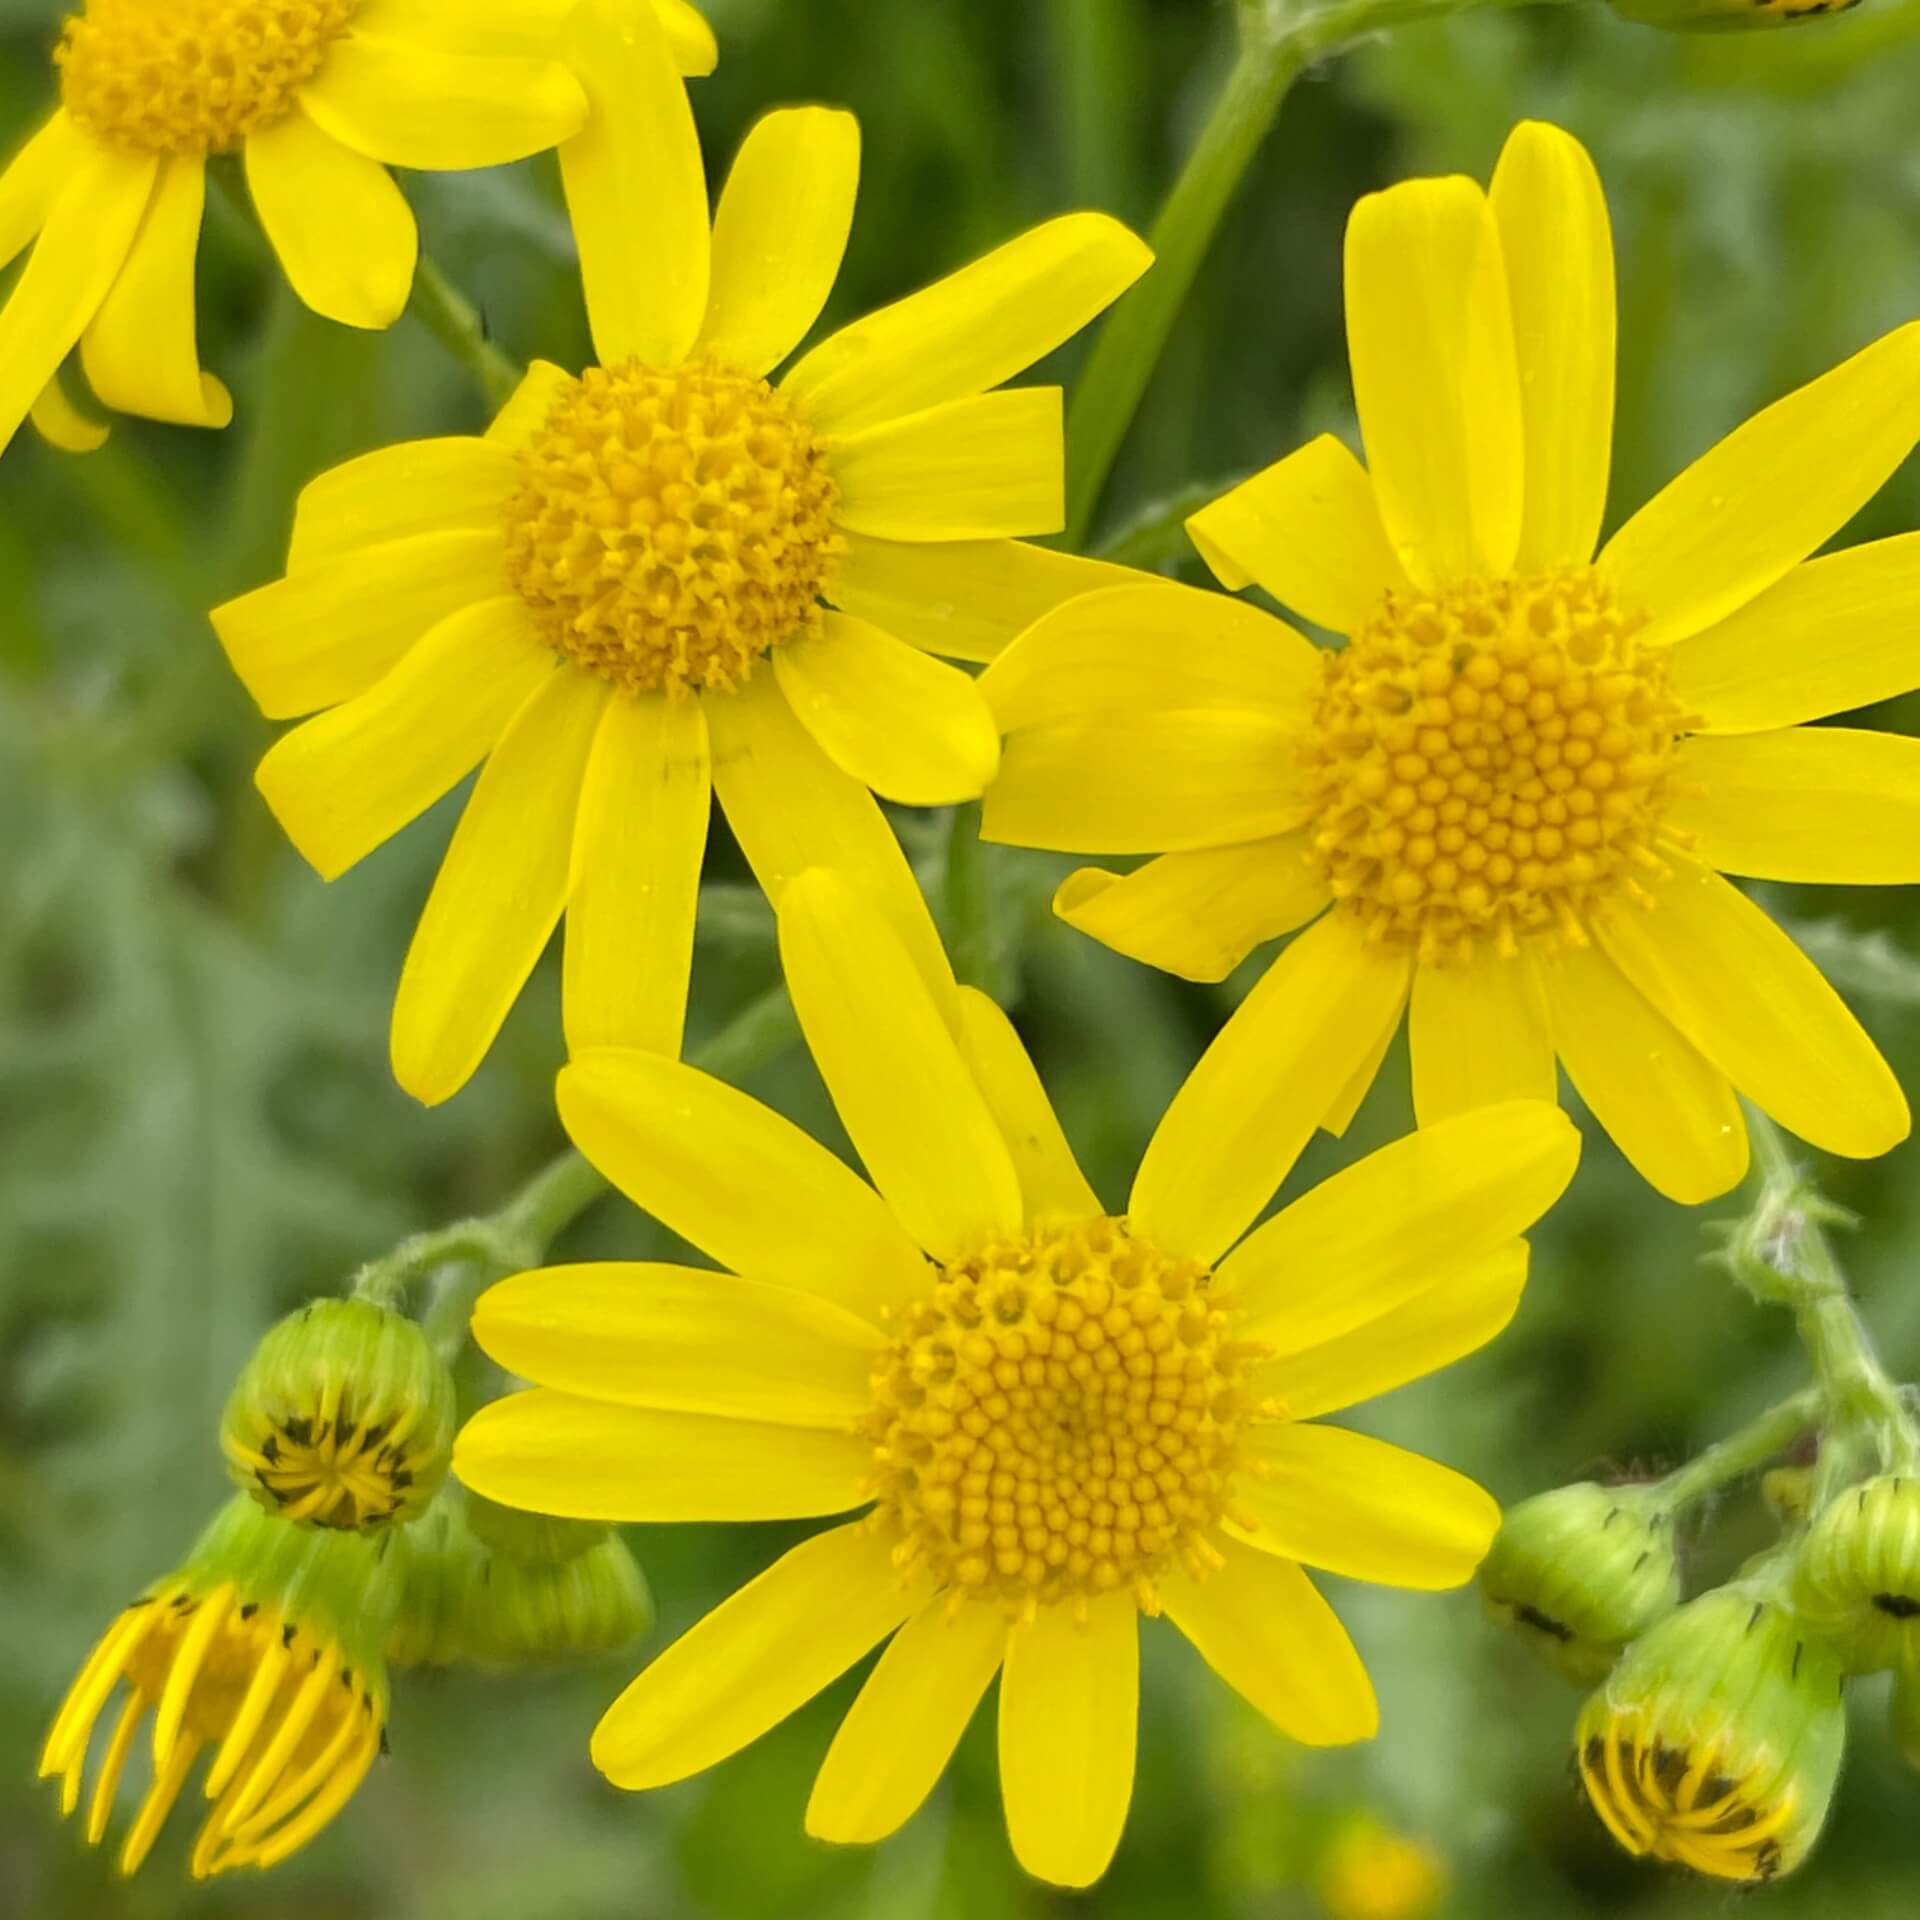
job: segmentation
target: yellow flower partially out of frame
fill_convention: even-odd
[[[0,177],[0,269],[32,247],[18,284],[0,311],[0,448],[30,412],[46,438],[75,451],[99,445],[104,434],[63,393],[57,371],[76,343],[92,393],[110,409],[180,424],[222,428],[233,414],[227,389],[199,366],[193,274],[210,156],[240,154],[256,211],[296,293],[319,314],[351,326],[382,329],[399,317],[411,288],[418,247],[414,217],[387,166],[439,171],[509,162],[569,140],[588,117],[583,87],[557,56],[571,0],[88,0],[68,19],[56,54],[63,104]],[[618,0],[622,6],[657,7],[688,72],[712,67],[713,39],[686,0]]]
[[[539,363],[485,437],[405,444],[325,474],[301,497],[287,576],[213,616],[234,666],[270,717],[325,711],[279,741],[258,769],[259,788],[293,841],[325,877],[338,876],[486,761],[416,934],[394,1008],[393,1063],[400,1082],[424,1102],[445,1099],[474,1071],[564,910],[567,1044],[679,1050],[712,792],[768,895],[813,864],[856,870],[884,894],[931,972],[946,964],[917,885],[872,793],[912,805],[975,797],[997,767],[998,736],[971,678],[930,654],[983,659],[1057,601],[1126,574],[1019,543],[1063,524],[1063,450],[1058,388],[990,391],[1081,329],[1143,271],[1151,256],[1129,231],[1101,214],[1057,218],[934,287],[833,334],[770,386],[765,377],[812,327],[834,283],[850,228],[859,166],[858,126],[848,113],[812,108],[770,114],[747,137],[711,225],[699,142],[662,33],[643,17],[623,31],[598,0],[574,16],[573,59],[595,97],[591,125],[561,153],[599,363],[578,377]]]
[[[766,1731],[882,1642],[888,1643],[828,1752],[806,1816],[810,1832],[842,1843],[878,1840],[912,1815],[998,1672],[1002,1790],[1014,1851],[1033,1874],[1070,1886],[1097,1879],[1117,1846],[1133,1785],[1140,1615],[1166,1615],[1228,1682],[1293,1738],[1324,1745],[1370,1737],[1377,1711],[1363,1663],[1300,1563],[1406,1588],[1450,1588],[1471,1576],[1499,1521],[1489,1496],[1451,1470],[1317,1418],[1434,1370],[1488,1341],[1513,1315],[1528,1266],[1523,1233],[1565,1189],[1579,1152],[1575,1129],[1545,1102],[1512,1102],[1442,1123],[1365,1158],[1248,1232],[1318,1118],[1278,1081],[1253,1100],[1204,1064],[1148,1146],[1123,1217],[1108,1213],[1085,1181],[1013,1027],[983,994],[930,980],[875,903],[843,876],[814,871],[789,884],[779,910],[782,959],[806,1039],[873,1186],[783,1118],[690,1066],[628,1049],[584,1053],[559,1076],[559,1111],[577,1145],[633,1199],[730,1271],[606,1263],[522,1274],[489,1290],[474,1313],[475,1338],[503,1366],[540,1384],[482,1410],[456,1441],[456,1473],[493,1500],[555,1514],[622,1521],[747,1521],[865,1513],[796,1547],[643,1671],[599,1724],[592,1756],[618,1786],[654,1787],[704,1769]]]
[[[1409,1001],[1415,1102],[1422,1124],[1491,1100],[1555,1097],[1557,1056],[1589,1108],[1651,1185],[1686,1203],[1726,1192],[1745,1171],[1747,1139],[1735,1089],[1816,1146],[1857,1157],[1882,1154],[1908,1133],[1908,1105],[1889,1068],[1829,985],[1767,915],[1723,878],[1886,884],[1920,880],[1920,742],[1801,723],[1920,687],[1920,534],[1808,559],[1871,498],[1920,438],[1920,326],[1904,327],[1755,417],[1675,480],[1594,554],[1608,487],[1616,336],[1607,208],[1589,156],[1568,134],[1527,123],[1509,141],[1489,194],[1465,178],[1412,181],[1361,201],[1347,229],[1349,351],[1368,468],[1331,437],[1317,440],[1192,517],[1192,538],[1230,590],[1253,584],[1347,643],[1325,652],[1253,606],[1164,584],[1094,595],[1039,622],[982,679],[1008,741],[985,817],[988,838],[1073,852],[1160,855],[1125,877],[1084,869],[1061,887],[1058,912],[1119,951],[1192,979],[1222,979],[1257,944],[1304,926],[1216,1041],[1208,1066],[1256,1085],[1278,1075],[1340,1129],[1365,1092]]]

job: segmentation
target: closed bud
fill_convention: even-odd
[[[1541,1493],[1509,1509],[1478,1577],[1489,1611],[1515,1627],[1538,1653],[1577,1684],[1590,1685],[1605,1675],[1629,1643],[1676,1608],[1681,1586],[1672,1541],[1672,1516],[1653,1487],[1606,1487],[1586,1481]]]
[[[469,1592],[475,1583],[482,1550],[466,1526],[461,1491],[450,1484],[443,1487],[417,1521],[392,1535],[392,1567],[399,1589],[399,1608],[385,1649],[389,1663],[396,1668],[451,1665],[471,1657]]]
[[[1794,1599],[1809,1626],[1830,1641],[1849,1672],[1860,1673],[1920,1665],[1920,1482],[1909,1476],[1879,1475],[1843,1492],[1818,1514],[1800,1550],[1794,1572]]]
[[[88,1800],[85,1836],[95,1846],[105,1837],[126,1765],[137,1749],[151,1755],[151,1778],[119,1853],[120,1872],[132,1874],[145,1859],[202,1753],[210,1753],[202,1788],[212,1805],[191,1854],[196,1879],[241,1867],[269,1868],[309,1841],[342,1809],[384,1747],[389,1698],[384,1646],[399,1600],[380,1539],[290,1527],[238,1494],[216,1517],[178,1572],[156,1583],[121,1613],[82,1668],[47,1737],[39,1773],[60,1778],[62,1813],[78,1810],[95,1725],[117,1689],[122,1695]],[[151,1741],[137,1737],[151,1715]]]
[[[1788,26],[1848,11],[1860,0],[1611,0],[1614,10],[1623,17],[1640,24],[1681,32],[1712,32]]]
[[[422,1512],[444,1479],[450,1462],[456,1403],[451,1377],[417,1324],[362,1298],[314,1301],[268,1331],[235,1385],[222,1422],[222,1444],[233,1479],[267,1510],[295,1524],[350,1530],[373,1529],[411,1520]]]
[[[479,1548],[476,1568],[468,1588],[467,1623],[474,1660],[507,1663],[591,1655],[626,1648],[650,1630],[655,1612],[646,1580],[621,1535],[605,1525],[519,1513],[468,1492],[466,1502],[468,1527]]]
[[[1804,1859],[1824,1824],[1842,1760],[1846,1726],[1841,1666],[1782,1599],[1778,1581],[1746,1581],[1709,1593],[1677,1610],[1634,1644],[1582,1710],[1576,1733],[1579,1767],[1589,1798],[1615,1839],[1631,1854],[1679,1863],[1709,1877],[1755,1884],[1790,1871]]]

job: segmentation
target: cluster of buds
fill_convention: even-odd
[[[1908,1761],[1920,1767],[1920,1478],[1887,1471],[1823,1495],[1820,1473],[1789,1466],[1767,1476],[1766,1495],[1784,1529],[1783,1541],[1734,1580],[1683,1604],[1673,1537],[1680,1501],[1670,1483],[1608,1488],[1587,1482],[1544,1493],[1511,1509],[1479,1576],[1487,1607],[1562,1673],[1591,1691],[1574,1734],[1579,1774],[1589,1800],[1614,1839],[1630,1853],[1675,1862],[1717,1879],[1756,1884],[1790,1871],[1806,1857],[1826,1820],[1846,1745],[1846,1680],[1866,1673],[1891,1672],[1893,1733]]]
[[[130,1762],[146,1748],[151,1768],[119,1850],[119,1870],[130,1875],[144,1862],[205,1750],[202,1794],[211,1804],[188,1859],[195,1878],[274,1865],[311,1839],[346,1805],[387,1745],[391,1671],[422,1664],[500,1667],[624,1648],[651,1626],[646,1582],[622,1539],[606,1527],[515,1514],[469,1495],[448,1479],[457,1411],[454,1379],[417,1323],[383,1305],[357,1298],[314,1301],[267,1332],[234,1386],[221,1425],[221,1446],[238,1489],[175,1572],[154,1583],[118,1615],[81,1669],[49,1731],[39,1771],[58,1780],[63,1814],[85,1807],[87,1843],[106,1838]],[[95,1730],[117,1693],[120,1701],[88,1785]]]

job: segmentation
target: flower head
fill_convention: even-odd
[[[1322,1059],[1325,1124],[1343,1128],[1405,1012],[1422,1123],[1494,1098],[1555,1097],[1557,1062],[1633,1164],[1664,1194],[1699,1202],[1735,1185],[1748,1158],[1736,1090],[1819,1147],[1868,1157],[1908,1132],[1908,1104],[1886,1063],[1814,966],[1723,874],[1781,881],[1892,883],[1920,879],[1920,744],[1886,734],[1800,724],[1920,686],[1908,609],[1920,548],[1912,535],[1809,559],[1872,496],[1920,438],[1920,326],[1896,331],[1739,428],[1600,545],[1613,414],[1615,312],[1609,216],[1590,159],[1566,133],[1526,123],[1510,139],[1488,193],[1464,178],[1412,181],[1361,201],[1346,234],[1347,328],[1366,467],[1331,436],[1318,439],[1192,517],[1190,535],[1227,589],[1258,585],[1346,645],[1326,650],[1255,607],[1162,582],[1110,589],[1053,610],[996,660],[980,682],[1008,739],[985,813],[989,838],[1073,852],[1158,855],[1125,876],[1084,868],[1059,889],[1059,914],[1122,952],[1193,979],[1221,979],[1259,943],[1302,929],[1218,1040],[1221,1055],[1282,1047],[1303,1006],[1342,1037]]]
[[[1513,1625],[1539,1653],[1573,1680],[1589,1685],[1603,1678],[1627,1645],[1679,1605],[1680,1579],[1673,1546],[1671,1510],[1654,1489],[1581,1483],[1556,1488],[1510,1508],[1478,1576],[1490,1612]]]
[[[65,397],[57,371],[76,344],[91,391],[108,408],[181,424],[221,428],[233,414],[226,387],[199,366],[193,273],[210,157],[239,154],[260,222],[297,295],[318,313],[353,327],[385,328],[402,312],[418,255],[415,218],[386,168],[459,169],[505,162],[570,141],[587,119],[588,102],[560,44],[577,0],[528,0],[524,8],[449,7],[436,0],[83,0],[66,22],[55,53],[62,103],[0,178],[0,266],[31,245],[31,259],[0,314],[0,448],[30,413],[47,438],[79,451],[105,437]],[[625,11],[653,6],[688,71],[712,65],[712,39],[685,0],[578,0]]]
[[[1428,1920],[1445,1896],[1449,1878],[1444,1860],[1432,1846],[1397,1832],[1370,1814],[1350,1817],[1336,1830],[1316,1873],[1316,1888],[1329,1920]]]
[[[120,1870],[131,1875],[145,1859],[203,1749],[213,1749],[203,1788],[213,1804],[190,1857],[194,1877],[275,1864],[305,1844],[343,1808],[383,1748],[389,1700],[383,1647],[397,1607],[397,1592],[377,1543],[355,1534],[290,1527],[264,1513],[243,1493],[223,1508],[177,1574],[154,1584],[117,1619],[84,1665],[49,1733],[40,1765],[41,1777],[60,1776],[63,1813],[78,1809],[94,1727],[117,1686],[125,1692],[92,1788],[85,1832],[98,1845],[111,1822],[120,1781],[147,1717],[151,1715],[151,1781],[121,1847]]]
[[[1566,1185],[1578,1150],[1573,1129],[1545,1103],[1510,1103],[1422,1132],[1359,1163],[1248,1232],[1313,1128],[1284,1074],[1196,1074],[1157,1129],[1123,1215],[1104,1208],[1083,1177],[1013,1029],[989,999],[924,971],[878,902],[845,877],[813,871],[787,887],[778,914],[785,971],[807,1040],[874,1185],[746,1095],[673,1060],[628,1049],[588,1052],[561,1074],[560,1111],[576,1142],[621,1188],[728,1269],[606,1264],[524,1274],[492,1288],[475,1310],[475,1337],[504,1366],[540,1384],[482,1410],[455,1444],[462,1482],[512,1506],[604,1522],[858,1516],[803,1543],[668,1649],[607,1713],[593,1757],[617,1785],[651,1787],[703,1769],[770,1727],[884,1640],[888,1645],[829,1751],[806,1816],[811,1832],[840,1842],[879,1839],[908,1817],[931,1787],[997,1671],[1003,1792],[1015,1851],[1034,1874],[1070,1885],[1093,1881],[1117,1845],[1132,1787],[1140,1616],[1167,1615],[1217,1670],[1287,1733],[1316,1744],[1366,1738],[1376,1715],[1365,1668],[1300,1563],[1399,1586],[1450,1587],[1469,1578],[1498,1521],[1487,1495],[1452,1471],[1320,1418],[1473,1350],[1507,1322],[1525,1278],[1523,1231]]]
[[[449,1466],[455,1411],[453,1380],[416,1323],[364,1299],[316,1300],[285,1318],[264,1337],[231,1392],[222,1424],[222,1445],[234,1478],[265,1509],[295,1523],[350,1529],[375,1528],[417,1517],[434,1495]]]
[[[1920,1484],[1909,1474],[1880,1474],[1839,1494],[1816,1517],[1796,1555],[1793,1592],[1802,1619],[1833,1646],[1851,1673],[1920,1669]]]
[[[750,132],[710,221],[699,145],[667,47],[645,18],[615,32],[594,3],[574,16],[570,56],[595,93],[595,121],[561,156],[599,362],[576,375],[540,362],[485,437],[394,447],[322,476],[302,498],[286,578],[219,609],[214,620],[235,667],[270,716],[323,712],[281,740],[259,767],[259,787],[295,843],[326,877],[342,872],[486,762],[416,935],[394,1010],[393,1063],[403,1086],[430,1103],[457,1091],[480,1060],[565,908],[568,1044],[680,1048],[711,793],[770,895],[810,864],[846,866],[884,894],[930,970],[938,938],[874,794],[912,805],[977,796],[998,764],[994,723],[968,675],[931,656],[982,657],[1059,598],[1125,574],[1020,542],[1062,524],[1063,458],[1058,389],[993,390],[1075,333],[1145,269],[1147,250],[1112,219],[1086,213],[1049,222],[947,280],[828,337],[770,385],[831,292],[849,231],[860,160],[856,122],[824,108],[773,113]]]
[[[1767,1881],[1798,1866],[1823,1826],[1844,1750],[1846,1719],[1840,1666],[1769,1587],[1743,1582],[1705,1594],[1668,1617],[1633,1646],[1583,1711],[1576,1732],[1580,1773],[1591,1802],[1627,1852],[1677,1862],[1710,1877],[1747,1882]]]

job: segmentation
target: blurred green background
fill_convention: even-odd
[[[267,1321],[413,1229],[495,1204],[560,1143],[548,1096],[560,1035],[551,960],[473,1085],[441,1111],[420,1112],[390,1082],[384,1032],[401,955],[452,818],[446,807],[327,889],[284,846],[249,782],[269,733],[225,670],[202,610],[276,572],[297,486],[352,452],[482,422],[472,390],[412,321],[369,339],[303,315],[240,220],[214,212],[203,253],[205,359],[236,387],[239,424],[216,437],[122,423],[106,452],[75,461],[22,438],[0,464],[0,1855],[0,1915],[750,1920],[1321,1915],[1329,1839],[1373,1819],[1444,1861],[1449,1916],[1712,1915],[1732,1896],[1620,1857],[1577,1796],[1567,1748],[1575,1698],[1491,1634],[1470,1594],[1420,1598],[1328,1583],[1376,1672],[1385,1712],[1377,1743],[1337,1755],[1292,1749],[1226,1695],[1168,1629],[1151,1628],[1136,1809],[1108,1880],[1078,1901],[1021,1881],[1002,1836],[986,1714],[928,1810],[878,1852],[828,1851],[801,1834],[806,1788],[851,1681],[710,1776],[645,1799],[618,1795],[588,1765],[585,1735],[632,1663],[557,1674],[403,1676],[389,1760],[321,1840],[272,1877],[187,1886],[188,1805],[137,1882],[123,1886],[29,1781],[43,1725],[94,1635],[133,1590],[175,1562],[222,1491],[214,1428],[227,1385]],[[1194,572],[1165,503],[1263,464],[1322,427],[1351,431],[1339,301],[1340,229],[1355,195],[1410,171],[1488,170],[1513,119],[1550,116],[1588,141],[1606,178],[1620,242],[1624,346],[1615,519],[1747,412],[1920,310],[1920,12],[1869,3],[1847,19],[1794,32],[1687,41],[1621,24],[1593,5],[1408,28],[1328,65],[1300,84],[1207,265],[1115,480],[1102,533],[1139,562]],[[866,124],[867,182],[834,319],[911,289],[1048,213],[1088,203],[1146,222],[1226,69],[1232,24],[1223,0],[710,0],[726,57],[695,98],[715,170],[765,106],[814,96],[851,103]],[[1367,1412],[1370,1425],[1475,1472],[1505,1500],[1586,1473],[1672,1463],[1800,1380],[1789,1329],[1700,1265],[1701,1221],[1649,1194],[1593,1133],[1574,1192],[1537,1239],[1536,1277],[1516,1327],[1496,1348]],[[1020,1016],[1098,1186],[1116,1200],[1152,1123],[1232,996],[1174,986],[1048,923],[1043,904],[1062,863],[1005,855],[996,875],[1019,954]],[[514,352],[579,361],[585,330],[549,164],[497,175],[409,180],[431,246]],[[1758,1897],[1777,1915],[1910,1916],[1919,1779],[1900,1768],[1872,1686],[1857,1689],[1854,1752],[1825,1845],[1798,1878]],[[1772,902],[1815,942],[1910,1085],[1920,1085],[1920,988],[1880,934],[1920,952],[1920,917],[1904,895],[1801,895]],[[1831,1191],[1865,1217],[1847,1255],[1894,1365],[1920,1370],[1920,1147],[1824,1170]],[[638,1532],[669,1636],[777,1553],[785,1528]],[[0,0],[0,150],[12,150],[47,109],[58,0]],[[702,940],[694,1030],[710,1030],[773,977],[764,919],[736,894]],[[1318,1142],[1298,1183],[1410,1124],[1399,1053],[1345,1144]],[[664,1237],[617,1201],[569,1236],[566,1252],[646,1256]],[[793,1055],[756,1078],[760,1094],[838,1140],[812,1070]],[[1724,1509],[1696,1564],[1711,1574],[1761,1537],[1751,1494]],[[1910,469],[1865,516],[1857,536],[1920,525],[1920,474]],[[741,872],[716,834],[714,874]]]

